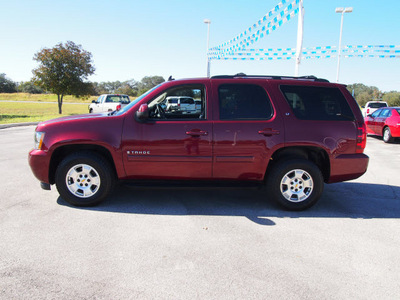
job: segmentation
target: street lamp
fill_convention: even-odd
[[[338,56],[337,73],[336,82],[339,82],[339,73],[340,67],[341,49],[342,32],[343,26],[343,19],[344,13],[351,13],[353,10],[353,8],[351,7],[342,8],[344,7],[339,7],[335,9],[336,14],[337,13],[341,13],[341,19],[340,34],[339,41]]]
[[[207,19],[204,19],[204,23],[207,24],[208,29],[207,32],[207,50],[206,54],[207,62],[207,77],[210,77],[210,61],[208,55],[209,48],[209,44],[210,28],[211,20]]]

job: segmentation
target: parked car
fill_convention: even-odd
[[[193,114],[198,113],[197,106],[195,101],[192,97],[180,96],[170,96],[165,99],[166,106],[166,112],[170,113],[189,114]]]
[[[174,80],[162,83],[113,114],[95,114],[80,116],[71,116],[39,123],[35,131],[35,147],[29,154],[29,163],[42,188],[49,190],[54,183],[62,198],[73,205],[86,206],[99,204],[111,193],[117,180],[130,181],[137,184],[143,181],[164,182],[169,186],[195,182],[202,185],[265,186],[267,190],[266,198],[275,200],[286,209],[300,210],[313,206],[321,196],[325,183],[340,182],[357,178],[366,172],[369,158],[363,153],[366,143],[366,127],[359,107],[345,86],[312,76],[298,78],[273,76],[249,76],[239,74],[232,76],[216,76],[209,78]],[[161,104],[169,97],[182,94],[198,95],[204,112],[200,115],[167,115]]]
[[[378,109],[384,107],[388,107],[388,106],[387,102],[381,101],[371,101],[367,102],[362,111],[363,116],[364,118],[376,111]]]
[[[93,113],[108,112],[119,110],[124,107],[130,103],[130,99],[128,95],[110,94],[104,94],[99,96],[97,100],[93,100],[91,104],[89,106],[89,113]]]
[[[394,138],[400,138],[400,107],[388,107],[386,108],[380,108],[370,115],[366,117],[365,121],[367,129],[367,133],[373,135],[382,136],[385,143],[392,142]]]

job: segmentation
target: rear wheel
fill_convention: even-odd
[[[103,157],[91,152],[78,152],[68,156],[61,162],[56,171],[55,181],[57,189],[62,198],[69,203],[76,206],[93,206],[102,202],[111,191],[114,185],[115,181],[114,173],[109,163]]]
[[[393,138],[391,134],[390,129],[389,127],[385,127],[383,133],[383,140],[385,143],[389,143],[393,141]]]
[[[282,206],[290,210],[302,210],[310,207],[316,203],[322,194],[324,184],[321,172],[317,166],[308,160],[300,159],[292,159],[290,160],[278,162],[272,169],[267,179],[267,190],[269,195]]]

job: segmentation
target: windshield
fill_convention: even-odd
[[[124,113],[130,109],[132,107],[139,102],[146,96],[161,85],[162,83],[156,86],[151,89],[134,100],[128,105],[124,107],[120,110],[115,113],[115,115],[120,115]]]

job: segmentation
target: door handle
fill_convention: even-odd
[[[195,130],[191,130],[186,132],[187,135],[196,136],[207,136],[208,134],[208,132],[207,131]]]
[[[263,135],[266,136],[278,135],[281,133],[277,130],[271,129],[266,129],[258,131],[258,133]]]

